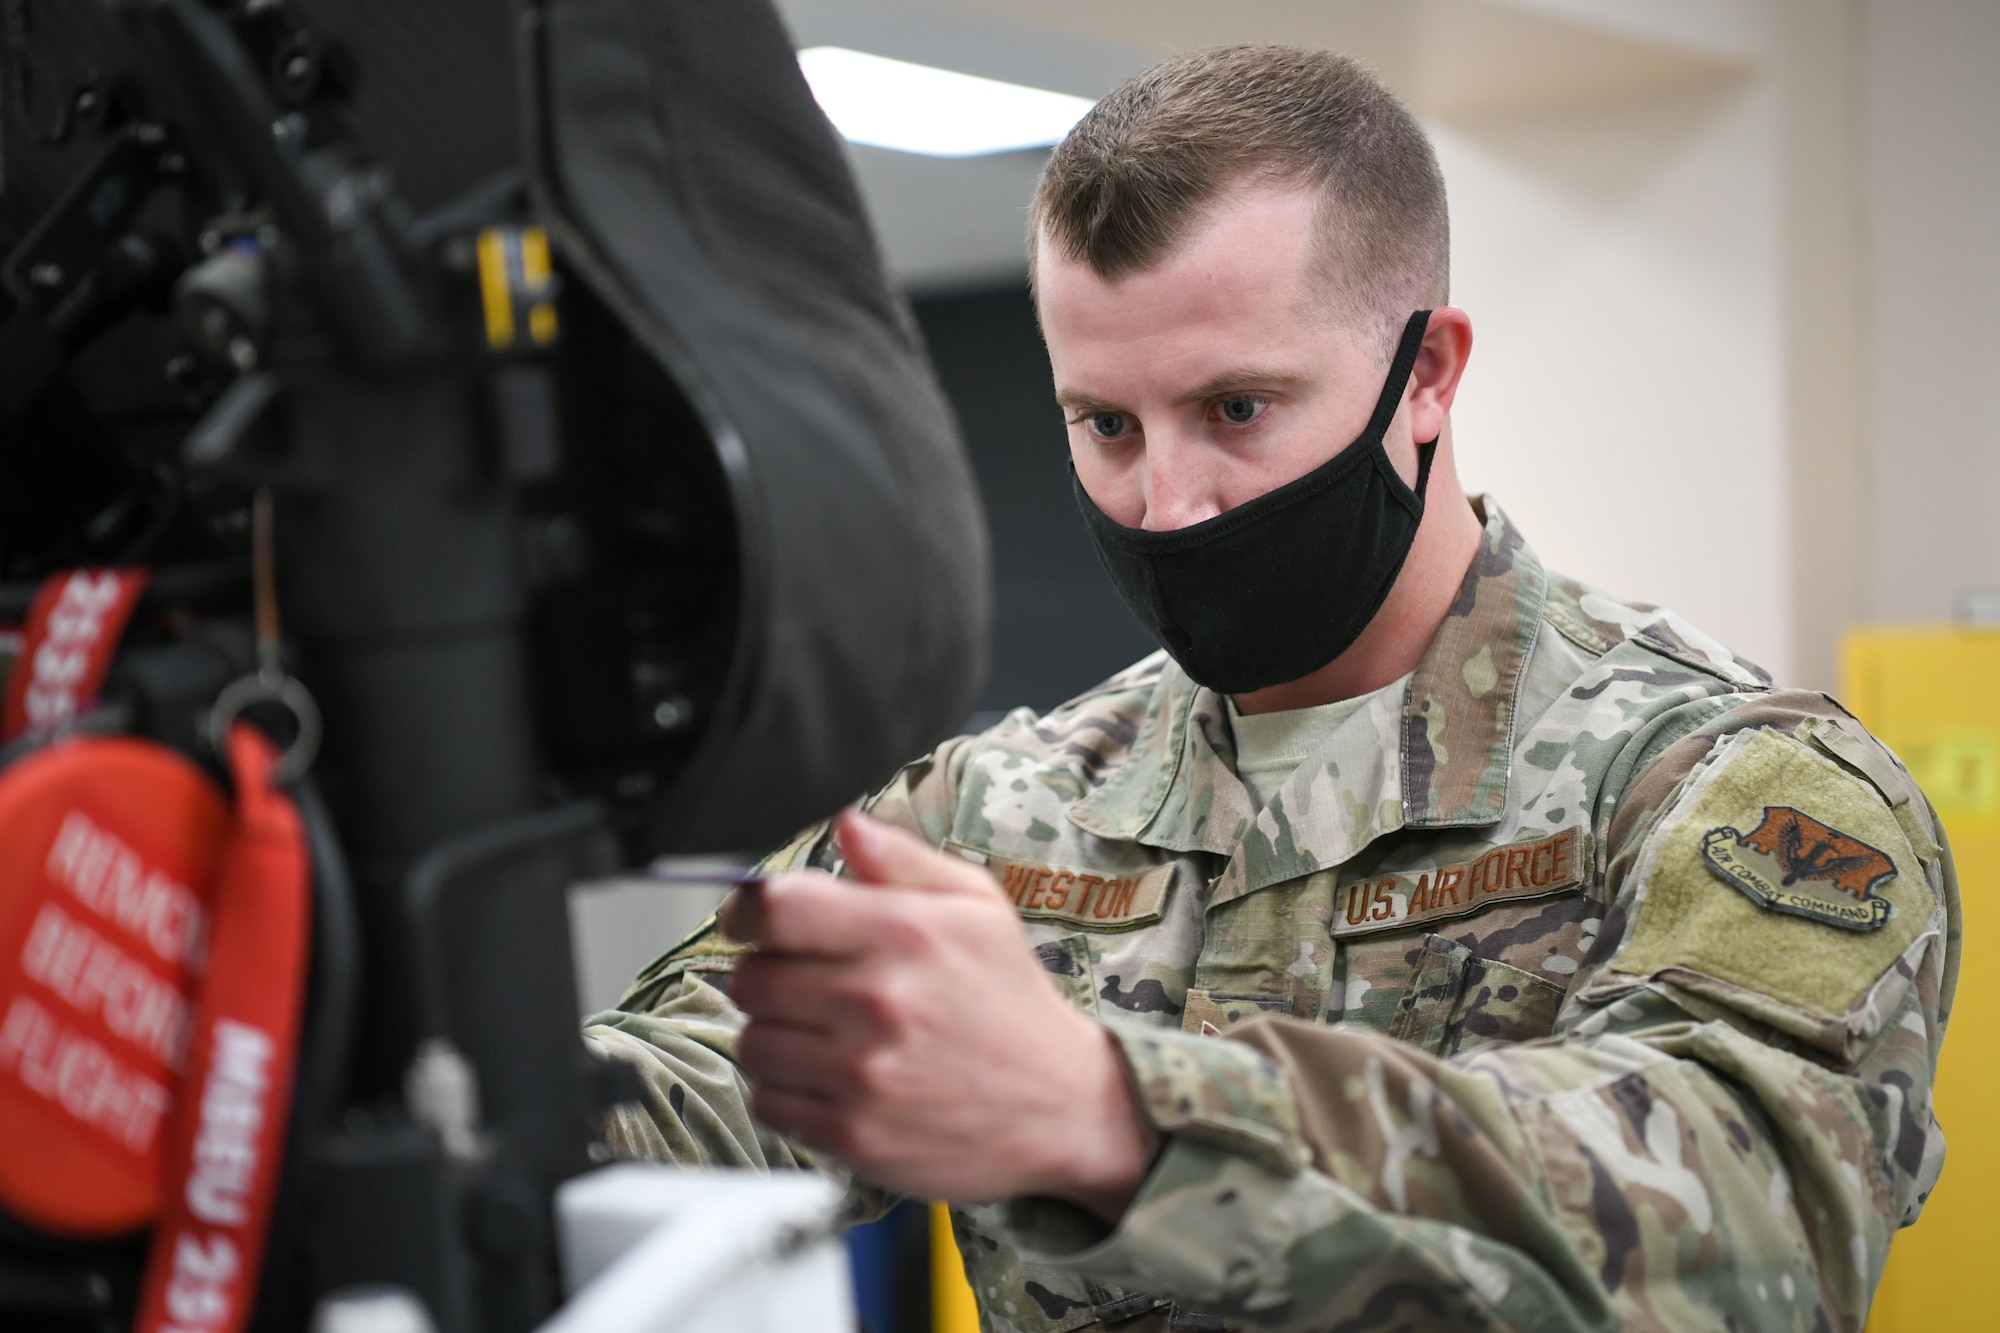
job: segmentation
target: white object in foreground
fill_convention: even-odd
[[[836,1230],[842,1191],[830,1181],[804,1172],[763,1175],[744,1170],[697,1169],[630,1163],[607,1167],[564,1183],[555,1197],[564,1279],[570,1299],[537,1333],[837,1333],[851,1333],[856,1323],[846,1258]]]
[[[818,46],[798,52],[799,65],[819,105],[843,137],[852,142],[930,156],[964,157],[1045,147],[1058,143],[1093,104],[1090,99],[832,46]]]

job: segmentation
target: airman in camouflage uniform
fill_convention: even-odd
[[[1061,992],[1112,1028],[1163,1150],[1115,1229],[1065,1202],[1019,1199],[955,1209],[954,1224],[987,1329],[1050,1332],[1083,1328],[1860,1329],[1895,1229],[1914,1220],[1943,1162],[1930,1091],[1958,960],[1957,884],[1937,819],[1905,771],[1830,697],[1785,689],[1680,618],[1548,573],[1492,500],[1480,500],[1485,540],[1417,671],[1348,718],[1259,811],[1236,776],[1225,702],[1159,654],[1039,719],[1023,710],[912,765],[869,804],[875,814],[992,871]],[[659,960],[588,1030],[594,1043],[645,1072],[647,1101],[616,1113],[608,1136],[630,1155],[762,1166],[813,1164],[813,1155],[754,1123],[732,1048],[742,1020],[726,993],[739,950],[711,925]],[[834,864],[829,838],[814,829],[769,860],[771,868]]]
[[[1049,158],[1033,207],[1035,293],[1085,526],[1126,602],[1175,657],[1154,657],[1042,718],[1023,712],[913,764],[870,804],[875,815],[808,832],[768,864],[854,871],[778,875],[724,912],[753,955],[710,927],[654,964],[591,1037],[643,1071],[648,1095],[607,1126],[621,1151],[682,1161],[812,1165],[819,1144],[865,1179],[957,1200],[959,1244],[988,1329],[1860,1329],[1894,1229],[1914,1218],[1943,1161],[1929,1096],[1958,956],[1957,888],[1935,817],[1902,768],[1828,697],[1785,689],[1678,618],[1550,575],[1492,501],[1461,502],[1449,415],[1471,345],[1470,315],[1448,304],[1448,215],[1436,157],[1410,112],[1354,61],[1295,48],[1237,47],[1174,56],[1101,100]]]

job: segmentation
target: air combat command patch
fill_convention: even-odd
[[[1891,917],[1893,904],[1873,891],[1898,873],[1888,854],[1789,806],[1764,806],[1761,823],[1747,834],[1727,825],[1708,830],[1701,842],[1702,857],[1712,871],[1764,908],[1805,917],[1850,931],[1879,930]]]

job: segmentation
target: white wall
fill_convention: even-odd
[[[1767,83],[1749,77],[1586,108],[1431,125],[1451,193],[1454,229],[1454,302],[1472,312],[1476,348],[1453,416],[1463,472],[1470,487],[1493,490],[1549,564],[1623,595],[1669,605],[1782,677],[1794,668],[1786,589],[1790,577],[1785,474],[1778,191],[1769,169],[1775,150],[1774,96]]]
[[[1961,589],[2000,587],[2000,399],[1994,392],[2000,349],[2000,4],[1990,0],[1865,0],[1852,23],[1855,47],[1850,59],[1854,130],[1865,501],[1855,536],[1866,553],[1855,610],[1863,619],[1903,621],[1947,619]]]
[[[1796,647],[1810,684],[1835,684],[1839,638],[1851,623],[1947,620],[1961,591],[2000,587],[2000,415],[1985,387],[2000,351],[2000,263],[1992,223],[2000,204],[2000,86],[2000,5],[1980,0],[1781,0],[1770,59],[1784,96],[1785,130],[1778,171],[1784,181],[1788,434]]]

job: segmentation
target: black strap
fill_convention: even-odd
[[[1366,431],[1362,438],[1384,434],[1399,405],[1427,332],[1430,310],[1420,310],[1413,313],[1407,321],[1388,375]]]
[[[1419,446],[1419,454],[1420,466],[1415,488],[1415,492],[1420,502],[1426,498],[1428,480],[1435,456],[1439,436]]]

